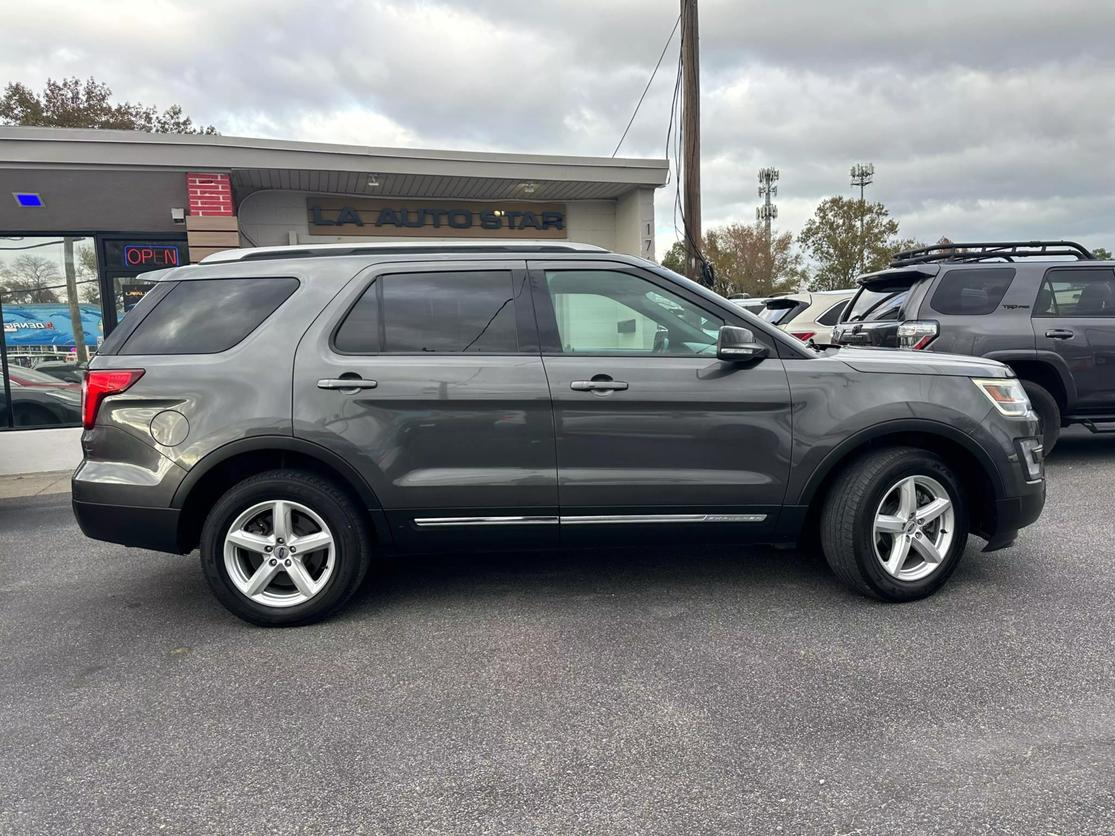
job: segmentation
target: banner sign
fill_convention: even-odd
[[[74,347],[75,341],[70,316],[70,307],[65,304],[32,304],[20,305],[4,304],[3,309],[3,336],[9,352],[22,346],[45,346]],[[102,316],[99,304],[80,304],[78,308],[86,346],[96,347],[102,334]]]
[[[314,235],[467,238],[563,239],[567,237],[565,204],[521,203],[470,203],[457,201],[350,198],[307,198],[309,232]]]

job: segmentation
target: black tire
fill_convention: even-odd
[[[252,477],[231,488],[215,503],[204,523],[200,542],[201,564],[208,584],[219,601],[234,614],[246,621],[263,627],[299,626],[322,620],[339,610],[359,587],[366,573],[370,560],[370,538],[366,518],[349,496],[328,480],[313,474],[296,470],[273,470]],[[275,607],[253,601],[236,587],[229,576],[224,559],[224,541],[229,528],[240,514],[255,504],[273,500],[295,501],[310,509],[325,521],[333,535],[335,547],[335,562],[332,574],[322,589],[308,601],[290,607]]]
[[[1041,422],[1041,429],[1043,440],[1043,454],[1048,455],[1057,443],[1061,430],[1061,411],[1058,403],[1049,391],[1039,384],[1023,379],[1022,384],[1033,407]]]
[[[891,602],[911,601],[930,595],[943,585],[955,569],[963,553],[968,537],[969,525],[966,499],[952,470],[934,453],[915,447],[892,447],[869,453],[848,466],[834,481],[825,499],[821,519],[821,541],[826,560],[839,579],[854,590],[868,596]],[[887,492],[903,478],[919,475],[931,477],[945,488],[953,505],[954,533],[952,544],[935,571],[920,580],[906,581],[890,575],[879,562],[873,540],[875,515]]]

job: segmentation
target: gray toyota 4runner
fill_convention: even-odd
[[[198,265],[165,271],[93,359],[85,382],[83,460],[73,477],[73,507],[83,531],[92,538],[179,554],[199,548],[205,577],[218,599],[236,615],[260,625],[301,625],[327,616],[346,603],[377,556],[385,553],[682,543],[792,543],[815,532],[836,575],[857,591],[893,602],[920,598],[938,589],[955,569],[971,531],[1001,549],[1040,514],[1045,496],[1037,417],[1008,366],[984,359],[850,348],[818,352],[706,289],[650,262],[583,245],[439,244],[258,249],[218,253]]]
[[[862,288],[845,310],[833,331],[833,341],[843,345],[888,347],[983,356],[1008,364],[1020,379],[1041,422],[1046,455],[1053,449],[1062,427],[1079,423],[1094,432],[1115,432],[1115,263],[1096,260],[1086,248],[1068,240],[984,243],[949,243],[898,253],[889,269],[861,277]]]

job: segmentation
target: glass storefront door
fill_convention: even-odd
[[[106,336],[152,285],[142,279],[142,273],[187,262],[185,240],[69,234],[65,235],[0,235],[0,320],[4,325],[0,338],[0,429],[80,426],[80,393],[82,372]]]
[[[3,341],[0,368],[3,386],[0,398],[0,428],[67,426],[80,425],[80,373],[105,337],[95,239],[87,236],[0,236],[0,317],[3,323]]]

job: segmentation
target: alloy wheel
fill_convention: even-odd
[[[949,552],[955,536],[955,510],[946,488],[937,480],[925,475],[916,475],[902,478],[886,492],[876,512],[872,531],[875,555],[883,569],[891,576],[901,581],[918,581],[935,572]]]
[[[224,537],[224,565],[229,578],[238,591],[254,602],[269,607],[291,607],[310,601],[324,589],[333,573],[336,561],[336,543],[327,523],[315,512],[301,503],[285,500],[272,500],[254,504],[236,517]]]

